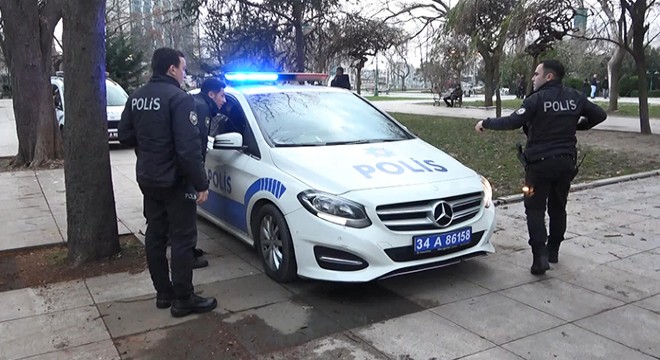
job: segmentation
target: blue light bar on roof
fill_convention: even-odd
[[[229,73],[225,74],[225,79],[229,81],[254,82],[262,82],[277,81],[278,77],[278,73],[264,73],[258,72],[260,73]]]

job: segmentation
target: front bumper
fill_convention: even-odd
[[[449,265],[473,257],[495,252],[490,240],[495,226],[495,209],[492,205],[488,208],[482,207],[481,211],[471,221],[439,231],[426,231],[402,232],[392,231],[379,224],[378,219],[371,219],[376,222],[367,228],[359,229],[344,227],[330,223],[319,218],[302,208],[286,215],[293,240],[299,276],[313,279],[344,282],[363,282]],[[415,255],[413,251],[413,236],[451,231],[468,226],[472,228],[472,241],[467,244],[432,253]]]

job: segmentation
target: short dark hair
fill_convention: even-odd
[[[164,47],[158,49],[154,51],[152,58],[151,65],[153,74],[158,75],[166,75],[169,68],[173,65],[177,68],[180,64],[180,58],[185,58],[184,54],[181,51],[170,48]]]
[[[344,68],[340,66],[339,67],[338,66],[336,70],[337,72],[341,71],[342,73],[344,72]]]
[[[546,60],[542,61],[543,68],[544,70],[544,74],[548,72],[549,72],[553,73],[555,77],[559,80],[562,80],[565,75],[565,67],[560,61],[552,59],[550,60]]]
[[[213,77],[204,80],[201,86],[201,93],[206,94],[208,94],[208,92],[218,93],[218,92],[226,87],[226,84],[222,81],[217,78]]]

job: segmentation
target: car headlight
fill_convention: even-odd
[[[363,205],[341,197],[319,191],[311,190],[307,190],[298,194],[298,199],[305,208],[313,214],[324,220],[340,225],[358,228],[364,228],[370,226],[371,222],[367,215]]]
[[[483,195],[484,205],[487,209],[488,208],[493,204],[492,199],[492,188],[489,182],[485,177],[481,176],[481,180],[483,188]]]

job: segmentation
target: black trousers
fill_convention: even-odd
[[[182,299],[189,297],[193,292],[192,278],[193,250],[197,241],[196,210],[196,193],[191,187],[181,186],[169,188],[157,188],[140,186],[144,197],[144,212],[147,219],[147,227],[145,243],[147,261],[152,280],[157,293],[172,294],[177,298]],[[168,237],[171,241],[171,269],[172,277],[170,281],[170,269],[166,255]]]
[[[454,101],[457,100],[457,97],[451,96],[446,96],[442,98],[448,107],[454,107]],[[450,102],[451,100],[451,104]]]
[[[577,173],[574,159],[564,157],[543,160],[529,165],[526,174],[526,184],[530,189],[530,193],[526,195],[524,200],[529,236],[529,244],[534,252],[543,251],[547,240],[548,247],[557,246],[563,241],[566,228],[566,205],[571,182]],[[546,230],[545,219],[546,205],[549,218],[549,236]]]

